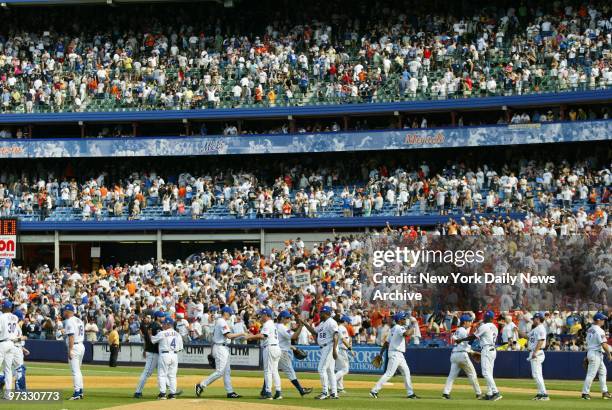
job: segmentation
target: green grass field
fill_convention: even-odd
[[[218,402],[207,406],[207,399],[223,400],[232,408],[254,408],[249,403],[283,406],[296,406],[318,408],[351,409],[393,409],[406,406],[416,409],[486,408],[507,409],[532,408],[569,409],[612,409],[612,401],[601,400],[598,381],[594,383],[591,401],[580,400],[581,381],[569,381],[547,380],[547,386],[551,398],[549,402],[531,401],[535,391],[533,381],[526,379],[498,379],[497,384],[504,398],[497,402],[477,401],[465,378],[460,378],[456,381],[451,401],[440,399],[445,377],[412,377],[416,393],[423,398],[417,401],[406,399],[401,377],[391,379],[392,384],[383,389],[378,400],[369,398],[368,391],[376,380],[377,376],[350,375],[346,378],[347,392],[340,400],[317,401],[313,399],[315,394],[301,398],[290,384],[283,378],[283,401],[263,401],[258,399],[262,376],[261,372],[233,371],[235,391],[245,397],[238,400],[226,400],[221,379],[206,390],[201,401],[195,402],[193,385],[203,377],[210,373],[210,369],[179,369],[179,387],[185,391],[179,400],[163,402],[165,406],[174,409],[185,407],[211,408],[220,406]],[[137,367],[119,367],[114,369],[104,366],[84,365],[82,369],[85,377],[85,401],[64,401],[60,403],[18,404],[0,401],[0,408],[23,409],[94,409],[133,404],[155,399],[157,394],[155,373],[150,379],[144,392],[145,398],[139,400],[131,398],[141,369]],[[49,363],[28,363],[28,387],[35,390],[62,389],[66,399],[71,395],[69,367],[65,364]],[[298,373],[303,385],[314,387],[315,393],[319,391],[318,375],[311,373]],[[482,387],[485,381],[479,379]]]

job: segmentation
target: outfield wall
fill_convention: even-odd
[[[450,348],[411,348],[405,353],[412,375],[447,375],[450,368]],[[543,374],[546,379],[583,379],[586,371],[581,367],[585,352],[546,352],[546,359],[543,365]],[[530,363],[526,360],[528,355],[526,351],[516,352],[498,351],[494,371],[495,377],[508,378],[531,378]],[[26,340],[26,348],[30,351],[30,355],[26,357],[26,361],[67,362],[66,343],[59,341]],[[257,346],[245,345],[238,345],[230,347],[232,367],[241,369],[262,370],[261,350]],[[384,370],[371,367],[372,359],[380,349],[378,346],[366,345],[355,345],[356,359],[350,359],[350,373],[379,374]],[[206,357],[212,348],[207,345],[187,345],[184,352],[179,355],[179,367],[208,368]],[[141,344],[127,344],[122,346],[119,356],[119,365],[139,366],[144,363]],[[94,344],[86,342],[83,363],[98,364],[108,363],[109,353],[107,344]],[[299,371],[316,371],[319,357],[319,348],[312,346],[300,346],[309,354],[304,361],[294,360],[294,367]],[[612,373],[612,362],[606,362],[608,372]],[[476,370],[481,374],[480,365],[475,363]]]

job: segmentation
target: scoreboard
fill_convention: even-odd
[[[18,218],[0,218],[0,258],[5,258],[12,259],[16,258],[17,248],[18,224]]]

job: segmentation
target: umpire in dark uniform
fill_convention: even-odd
[[[134,398],[141,398],[143,389],[148,378],[151,376],[158,365],[158,344],[151,343],[151,336],[155,335],[162,330],[161,323],[166,314],[160,310],[153,313],[153,319],[150,314],[146,314],[142,320],[140,330],[143,336],[144,344],[143,356],[145,359],[145,367],[140,377],[136,390],[134,394]]]

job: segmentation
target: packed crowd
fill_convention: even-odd
[[[140,342],[139,323],[145,315],[161,310],[175,317],[177,330],[188,343],[210,343],[212,327],[221,306],[231,306],[236,314],[230,321],[235,333],[249,332],[257,333],[261,324],[254,313],[267,306],[277,312],[288,309],[298,313],[303,319],[317,322],[319,309],[324,305],[350,317],[350,331],[355,343],[383,343],[389,329],[390,305],[371,301],[365,293],[368,271],[369,241],[373,238],[407,241],[417,238],[432,240],[439,234],[451,234],[452,220],[442,228],[427,232],[411,227],[387,228],[362,236],[338,236],[315,243],[305,243],[302,239],[288,240],[265,255],[252,247],[219,252],[203,252],[182,261],[154,261],[112,266],[102,266],[90,272],[76,272],[68,267],[53,271],[44,265],[31,270],[27,267],[13,266],[4,269],[0,277],[2,298],[10,298],[26,315],[22,333],[30,338],[55,340],[63,337],[61,307],[71,302],[84,321],[87,341],[104,341],[112,329],[117,328],[122,342]],[[551,349],[571,350],[580,349],[585,330],[592,315],[589,308],[570,311],[566,309],[552,310],[546,314],[547,331],[552,335]],[[412,345],[442,345],[463,311],[427,306],[414,309],[410,320],[419,324],[418,331],[411,340]],[[511,349],[521,349],[524,344],[523,336],[530,329],[531,315],[519,302],[505,307],[502,296],[498,295],[489,304],[499,312],[500,339],[499,344]],[[612,279],[612,260],[608,257],[598,262],[608,284]],[[602,240],[612,239],[612,227],[593,228],[591,234]],[[507,228],[520,221],[492,221],[473,221],[484,229],[489,223]],[[299,334],[298,344],[313,343],[308,332]],[[484,309],[472,309],[477,320],[482,316]]]
[[[233,107],[243,105],[291,105],[318,102],[364,102],[419,98],[438,98],[519,94],[532,92],[604,88],[611,85],[610,50],[612,22],[609,7],[605,1],[581,2],[527,2],[505,9],[475,1],[460,15],[444,8],[433,11],[426,5],[410,1],[349,2],[342,4],[314,1],[297,10],[261,14],[268,8],[242,4],[229,12],[207,5],[184,5],[169,12],[164,7],[78,10],[75,14],[54,10],[37,16],[21,10],[7,12],[7,23],[0,38],[0,103],[4,112],[71,111],[117,109],[161,109]]]
[[[289,165],[281,175],[275,170],[276,176],[256,177],[263,172],[242,169],[208,170],[197,176],[185,171],[177,177],[165,177],[153,171],[137,172],[132,169],[113,176],[102,170],[95,176],[81,179],[62,177],[52,172],[37,170],[31,173],[11,174],[5,171],[0,176],[0,215],[39,215],[43,221],[57,209],[67,208],[87,221],[111,216],[139,220],[148,206],[162,211],[154,217],[175,216],[202,218],[213,207],[226,209],[227,215],[237,218],[265,218],[316,217],[332,210],[345,217],[438,213],[442,214],[532,212],[556,215],[555,219],[565,219],[564,214],[580,206],[580,226],[590,217],[606,225],[609,209],[612,174],[609,164],[597,164],[590,160],[571,163],[565,161],[555,162],[551,159],[536,161],[523,158],[510,165],[490,166],[484,163],[472,167],[457,161],[434,164],[424,161],[414,166],[390,166],[372,159],[366,162],[329,167],[322,165],[310,168],[299,162]]]

